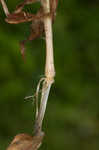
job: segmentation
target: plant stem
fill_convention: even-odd
[[[10,14],[6,4],[4,0],[0,0],[0,1],[2,5],[6,16],[10,16],[8,15]]]
[[[42,123],[44,118],[46,107],[51,86],[54,81],[55,72],[54,65],[53,50],[53,43],[52,28],[52,20],[51,16],[47,16],[45,17],[44,18],[44,26],[45,30],[46,44],[46,57],[45,72],[45,80],[43,82],[41,97],[40,109],[39,110],[37,118],[35,124],[35,130],[34,132],[36,133],[41,132],[42,128]],[[41,3],[43,7],[44,11],[44,13],[50,13],[50,1],[48,0],[41,0]]]
[[[44,18],[44,25],[45,29],[46,43],[46,61],[45,70],[45,74],[47,78],[52,78],[53,79],[55,75],[54,63],[53,52],[53,41],[52,26],[52,20],[51,16],[48,16]],[[49,2],[51,1],[47,0],[42,0],[42,3],[44,10],[45,13],[49,13],[50,11],[50,3]]]

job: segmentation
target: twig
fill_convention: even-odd
[[[52,27],[52,19],[51,15],[45,15],[44,20],[44,25],[46,41],[46,56],[45,73],[45,78],[41,78],[38,84],[36,94],[36,112],[36,116],[34,132],[34,136],[32,137],[26,134],[21,134],[17,135],[11,143],[7,150],[13,150],[11,149],[19,150],[23,150],[21,149],[28,150],[37,150],[40,146],[42,142],[44,135],[44,133],[42,131],[42,125],[46,109],[47,102],[51,87],[54,81],[55,71],[54,66],[53,49],[53,44]],[[50,0],[40,0],[45,14],[50,14]],[[7,17],[8,15],[9,17],[9,12],[4,1],[5,0],[0,0],[1,4],[2,3],[4,11]],[[42,82],[41,97],[40,106],[38,110],[38,96],[40,89],[41,82]],[[29,98],[31,98],[31,95],[30,97],[26,97],[26,99]],[[31,0],[29,1],[32,2]]]
[[[44,18],[44,26],[45,30],[46,42],[46,58],[45,73],[45,80],[43,82],[41,97],[40,109],[39,110],[37,118],[35,122],[35,128],[34,132],[37,133],[41,132],[42,128],[42,124],[44,117],[45,112],[47,103],[50,90],[51,86],[54,81],[55,71],[54,66],[53,51],[53,43],[52,28],[52,20],[51,16],[47,16],[45,17]],[[50,1],[48,0],[41,0],[41,3],[43,7],[44,11],[44,13],[50,13]]]
[[[8,17],[9,15],[10,14],[6,4],[4,0],[0,0],[0,1],[2,5],[6,16]]]

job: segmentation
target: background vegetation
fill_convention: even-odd
[[[50,95],[45,118],[44,125],[44,129],[46,133],[44,143],[41,148],[43,150],[72,150],[76,149],[85,150],[99,150],[99,81],[99,0],[85,0],[81,1],[77,0],[59,0],[59,8],[58,6],[56,21],[53,27],[54,31],[54,40],[55,58],[56,74],[55,83],[52,88]],[[19,41],[25,39],[29,34],[30,29],[29,28],[30,23],[24,24],[15,25],[7,24],[4,20],[5,16],[1,6],[0,7],[0,119],[0,149],[5,150],[8,145],[14,136],[19,133],[27,133],[31,134],[33,131],[33,115],[34,109],[31,101],[24,101],[24,97],[29,95],[33,95],[38,81],[44,72],[45,54],[45,44],[43,39],[38,39],[32,42],[27,44],[26,59],[25,64],[21,57],[19,45]],[[7,3],[9,8],[11,12],[15,9],[16,4],[22,0],[13,0],[15,1],[8,0]],[[35,5],[26,7],[26,10],[30,12],[34,12],[39,5],[35,3]]]

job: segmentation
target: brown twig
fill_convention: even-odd
[[[45,112],[48,98],[51,86],[54,81],[55,72],[54,65],[53,50],[53,44],[52,29],[52,20],[51,16],[46,16],[44,19],[45,37],[46,35],[46,57],[45,72],[45,81],[44,79],[42,89],[41,100],[40,107],[37,118],[35,124],[35,133],[40,132],[42,129],[42,124],[44,117]],[[41,0],[41,3],[43,7],[44,11],[44,13],[49,13],[50,11],[50,1],[48,0]]]
[[[30,136],[26,134],[20,134],[16,136],[7,149],[8,150],[37,150],[40,146],[42,142],[44,135],[44,133],[42,131],[42,125],[45,113],[47,103],[49,94],[50,93],[50,89],[54,81],[55,71],[54,66],[53,49],[53,44],[52,27],[52,16],[50,15],[45,15],[44,18],[44,26],[46,41],[46,56],[45,73],[45,78],[41,78],[38,84],[37,91],[36,95],[40,94],[39,93],[40,82],[42,81],[43,82],[42,84],[41,97],[40,106],[38,110],[38,95],[37,98],[37,108],[35,124],[34,132],[34,136]],[[50,13],[50,0],[40,0],[44,11],[44,14],[46,14]],[[6,15],[9,16],[9,12],[7,8],[5,3],[4,2],[3,4],[4,0],[1,0],[1,2],[2,4]],[[33,0],[29,0],[31,1]]]
[[[6,4],[4,0],[0,0],[1,4],[2,4],[3,8],[4,11],[6,16],[8,17],[9,15],[10,14]]]

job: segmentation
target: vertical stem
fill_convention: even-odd
[[[50,90],[52,84],[54,80],[55,72],[54,65],[53,50],[53,43],[52,28],[52,20],[51,15],[49,16],[44,17],[44,26],[45,30],[46,44],[46,57],[45,72],[45,77],[46,77],[43,83],[42,89],[41,100],[40,107],[37,118],[35,124],[35,129],[34,131],[37,135],[37,133],[41,132],[43,119],[44,119],[45,112],[47,103]],[[43,7],[45,15],[47,13],[50,13],[50,1],[48,0],[41,0],[41,3]]]
[[[6,16],[8,16],[10,14],[6,4],[4,0],[0,0],[1,3],[4,10]]]
[[[45,37],[46,35],[46,59],[45,72],[45,76],[50,79],[53,79],[55,75],[54,63],[53,52],[53,41],[52,26],[52,21],[51,14],[50,16],[46,16],[44,19]],[[44,9],[44,13],[51,13],[50,10],[50,0],[43,0],[41,1]]]
[[[42,85],[44,86],[42,87],[47,89],[43,89],[46,91],[42,91],[42,94],[40,108],[40,116],[39,114],[41,128],[42,128],[42,124],[44,117],[44,116],[46,109],[48,98],[50,92],[51,84],[48,85],[48,87],[46,87],[46,82]],[[42,108],[42,106],[43,106],[43,107]]]
[[[34,129],[34,134],[39,134],[40,133],[42,129],[42,125],[45,113],[47,104],[48,98],[50,91],[51,85],[52,83],[48,85],[46,85],[48,84],[44,81],[42,89],[41,100],[40,107],[37,118],[36,119]]]

